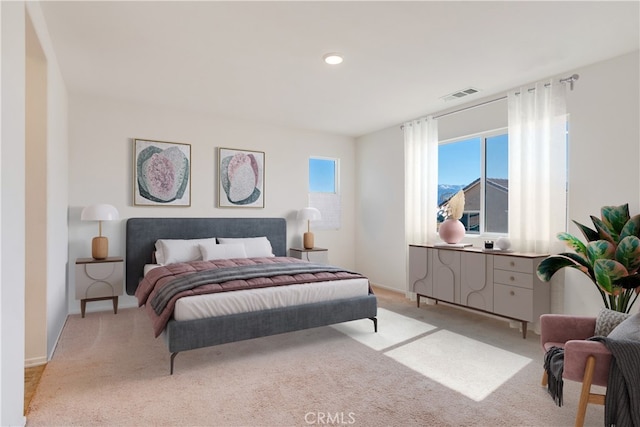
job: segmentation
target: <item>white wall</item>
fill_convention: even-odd
[[[25,268],[25,366],[33,366],[43,364],[47,362],[47,340],[46,336],[47,326],[46,310],[47,282],[47,162],[47,62],[30,19],[26,21],[26,103],[25,166],[26,170],[25,187],[26,208],[25,213],[25,250],[31,259],[39,259],[38,268]]]
[[[640,213],[640,200],[638,192],[640,181],[640,132],[639,128],[640,106],[640,67],[639,54],[636,52],[576,70],[580,77],[567,101],[570,133],[569,142],[569,194],[568,217],[586,225],[591,225],[590,215],[600,216],[600,208],[604,205],[617,205],[628,203],[632,215]],[[566,274],[564,301],[565,312],[595,314],[603,304],[599,294],[593,285],[579,274]],[[571,223],[569,229],[572,234],[581,235],[576,226]],[[634,311],[640,306],[637,301]]]
[[[66,90],[60,74],[38,3],[30,2],[0,2],[2,53],[2,106],[1,110],[2,130],[0,145],[0,181],[1,185],[0,202],[0,331],[0,425],[7,426],[24,425],[23,406],[24,392],[25,336],[34,336],[38,341],[38,359],[50,357],[67,315],[66,294],[66,272],[67,235],[66,216],[67,207],[66,142]],[[28,15],[47,61],[46,104],[46,154],[48,196],[45,208],[47,213],[46,265],[37,265],[37,259],[26,257],[25,206],[25,177],[28,172],[25,161],[26,71],[26,21]],[[46,281],[46,289],[41,287],[38,298],[46,300],[46,338],[39,330],[35,335],[25,328],[25,269],[35,267],[46,269],[46,277],[38,279]]]
[[[25,246],[24,227],[25,198],[25,11],[23,2],[0,2],[1,57],[2,69],[0,84],[2,95],[1,107],[0,172],[0,338],[0,426],[10,426],[24,425],[23,407],[24,385],[24,358]]]
[[[357,144],[357,178],[356,231],[356,269],[366,274],[373,284],[390,289],[404,290],[406,286],[405,264],[406,252],[404,225],[404,158],[403,135],[399,125],[359,138]]]
[[[68,109],[67,89],[61,75],[57,59],[39,3],[35,2],[27,2],[26,8],[46,64],[46,90],[41,101],[46,112],[46,117],[40,118],[46,122],[39,125],[46,130],[44,145],[40,146],[45,161],[46,179],[45,188],[41,189],[41,199],[45,212],[45,236],[39,238],[36,244],[43,244],[46,252],[43,262],[44,277],[45,283],[43,292],[35,297],[45,301],[46,335],[46,353],[33,355],[27,364],[38,364],[51,358],[56,344],[67,317],[67,282],[66,277],[68,232],[67,221],[68,191],[68,164],[67,160],[68,142],[67,117]],[[26,340],[32,339],[33,333],[27,328]],[[36,173],[31,166],[26,171],[27,176]],[[26,227],[31,227],[29,222]]]
[[[639,108],[639,56],[637,52],[563,73],[567,75],[577,73],[581,76],[573,91],[568,93],[567,106],[570,116],[569,172],[569,217],[588,224],[590,214],[599,215],[600,205],[629,203],[632,214],[640,213],[639,184],[640,135],[638,126]],[[356,139],[358,159],[358,215],[368,217],[360,219],[356,236],[357,260],[356,268],[382,286],[404,292],[407,288],[406,261],[406,248],[400,248],[399,240],[404,234],[404,164],[400,154],[403,146],[403,136],[399,126],[386,129]],[[599,294],[588,280],[570,274],[565,285],[563,312],[595,315],[602,305]],[[563,280],[554,280],[551,286],[556,286]],[[577,229],[572,225],[569,232],[578,233]]]
[[[125,219],[131,217],[286,217],[288,224],[288,246],[301,246],[305,225],[294,220],[297,210],[308,205],[308,158],[312,156],[339,157],[343,214],[342,229],[314,231],[316,246],[328,248],[330,262],[348,268],[355,267],[354,245],[355,151],[354,140],[349,137],[283,128],[165,109],[153,106],[128,104],[118,101],[82,95],[70,95],[69,183],[69,306],[72,313],[79,312],[79,303],[75,299],[75,280],[73,273],[75,258],[91,256],[90,241],[99,232],[97,223],[79,221],[80,213],[83,207],[97,203],[110,203],[119,210],[121,221],[103,222],[103,234],[109,238],[109,252],[111,256],[125,256]],[[133,138],[187,143],[192,145],[191,207],[153,207],[132,205]],[[216,160],[218,147],[246,149],[265,152],[265,209],[217,208]],[[111,310],[110,302],[95,302],[87,305],[87,311]],[[124,296],[120,306],[135,306],[135,299]]]

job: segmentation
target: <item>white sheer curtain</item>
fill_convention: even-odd
[[[557,247],[557,233],[566,229],[566,203],[567,161],[565,85],[556,80],[538,83],[534,86],[508,92],[509,175],[509,235],[516,250],[543,253],[555,252]]]
[[[403,125],[405,153],[405,228],[407,244],[434,243],[437,236],[436,224],[437,220],[437,191],[438,169],[438,137],[437,120],[431,117],[410,121]]]

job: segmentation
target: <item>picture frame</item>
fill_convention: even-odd
[[[218,208],[264,208],[264,186],[265,152],[218,147]]]
[[[143,139],[134,139],[133,176],[133,200],[134,206],[191,206],[191,144]]]

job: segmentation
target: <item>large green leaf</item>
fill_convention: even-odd
[[[597,240],[601,239],[597,231],[590,228],[574,220],[572,220],[576,226],[580,229],[583,234],[585,238],[588,242]]]
[[[564,232],[557,233],[557,237],[560,241],[564,241],[569,248],[572,249],[578,253],[584,255],[585,257],[587,256],[586,247],[584,243],[574,236],[568,233]]]
[[[594,264],[594,271],[596,282],[601,289],[608,294],[617,295],[623,290],[613,283],[617,280],[628,275],[628,273],[625,267],[617,261],[609,259],[597,259]]]
[[[640,274],[636,273],[626,276],[622,277],[614,281],[614,284],[623,288],[628,289],[635,289],[636,293],[640,293]]]
[[[600,239],[608,241],[612,243],[617,243],[618,239],[618,234],[612,229],[604,222],[600,219],[594,216],[590,216],[590,217],[596,228],[598,232]]]
[[[586,248],[587,254],[588,259],[591,265],[594,265],[596,260],[601,259],[615,259],[616,249],[616,245],[608,241],[604,240],[600,240],[588,243]]]
[[[593,280],[589,273],[590,268],[584,259],[575,254],[562,253],[564,254],[553,255],[546,258],[539,263],[537,270],[537,274],[541,281],[549,281],[554,274],[561,269],[567,267],[574,268],[582,272],[587,275]]]
[[[606,223],[609,229],[619,235],[626,222],[630,219],[629,210],[628,204],[624,204],[619,206],[603,206],[601,209],[601,216],[604,223]]]
[[[640,237],[640,214],[630,218],[624,226],[620,234],[620,239],[629,236],[633,236]]]
[[[616,252],[615,259],[623,265],[624,265],[628,272],[635,272],[640,266],[640,239],[635,236],[627,236],[621,240],[617,247]]]

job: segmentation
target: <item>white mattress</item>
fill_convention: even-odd
[[[270,309],[296,305],[313,303],[368,295],[369,286],[368,279],[359,279],[351,279],[272,287],[248,290],[232,291],[196,296],[182,297],[176,303],[174,311],[174,318],[179,321],[189,320]]]

